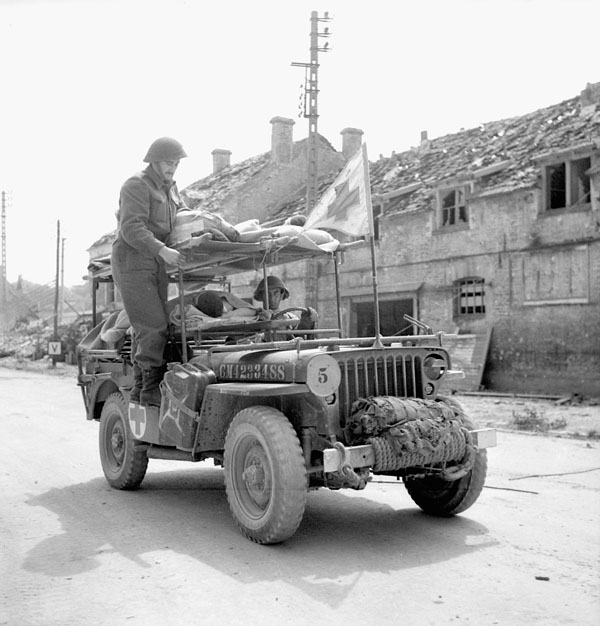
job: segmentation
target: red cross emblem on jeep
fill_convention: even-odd
[[[132,433],[136,438],[140,438],[144,435],[146,427],[146,408],[136,404],[130,403],[129,408],[129,415],[128,413],[129,422]]]

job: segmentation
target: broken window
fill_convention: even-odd
[[[485,314],[485,304],[484,300],[485,292],[485,282],[483,278],[477,277],[472,277],[459,280],[455,284],[456,316],[463,316],[481,315]]]
[[[546,184],[546,210],[559,209],[590,203],[590,179],[586,172],[591,168],[591,157],[584,158],[571,160],[547,166],[545,170]]]
[[[452,189],[440,191],[440,198],[441,218],[440,223],[442,227],[452,226],[463,223],[467,224],[467,218],[466,195],[464,186]]]

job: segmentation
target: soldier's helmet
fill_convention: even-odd
[[[175,161],[185,157],[188,157],[181,143],[174,139],[169,137],[162,137],[157,139],[151,144],[143,161],[147,163],[150,163],[162,161]]]
[[[282,300],[289,298],[289,291],[283,282],[279,277],[275,276],[267,276],[267,282],[268,288],[279,288],[283,291]],[[264,287],[264,278],[259,283],[252,297],[256,300],[261,300]]]
[[[203,313],[211,317],[219,317],[224,313],[223,301],[216,291],[210,290],[206,290],[199,293],[196,299],[195,307]]]

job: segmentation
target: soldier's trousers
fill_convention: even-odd
[[[117,241],[113,247],[111,264],[114,280],[121,294],[125,310],[134,332],[135,353],[131,358],[143,369],[164,366],[164,351],[168,335],[168,317],[166,311],[166,304],[168,289],[168,279],[163,259],[143,255],[134,249]]]

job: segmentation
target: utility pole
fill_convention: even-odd
[[[324,28],[323,32],[319,32],[319,23],[332,21],[327,12],[320,18],[317,11],[312,11],[311,16],[310,53],[310,63],[304,63],[292,62],[292,66],[305,68],[305,77],[301,106],[302,110],[298,116],[308,118],[309,126],[307,156],[308,168],[307,177],[306,210],[307,214],[312,210],[318,199],[318,100],[318,74],[319,64],[318,59],[319,52],[329,52],[329,42],[325,42],[321,48],[319,38],[328,38],[330,35],[328,27]]]
[[[318,141],[318,86],[319,52],[329,52],[329,42],[325,42],[321,47],[318,39],[330,37],[329,27],[325,27],[323,31],[319,33],[319,23],[332,21],[326,11],[321,18],[315,10],[311,14],[310,51],[310,63],[304,63],[292,62],[292,66],[305,68],[305,78],[301,100],[299,117],[306,117],[309,121],[309,128],[307,150],[306,215],[308,215],[318,201],[318,186],[319,177],[318,154],[319,150]],[[307,264],[307,277],[306,300],[307,305],[316,308],[318,301],[318,262],[309,260]]]
[[[64,298],[64,260],[65,238],[62,238],[61,243],[61,251],[60,274],[60,289],[59,312],[59,324],[62,325],[63,320]]]
[[[58,310],[59,288],[59,278],[60,256],[60,220],[57,220],[57,230],[56,253],[56,273],[55,286],[54,309],[54,342],[59,342],[58,333]],[[52,350],[52,366],[56,367],[56,350]],[[57,354],[61,354],[59,350]]]
[[[1,216],[2,224],[1,222],[2,231],[1,235],[2,239],[2,284],[1,301],[3,308],[6,306],[7,300],[7,294],[6,259],[6,191],[1,191],[1,210],[2,212]]]

